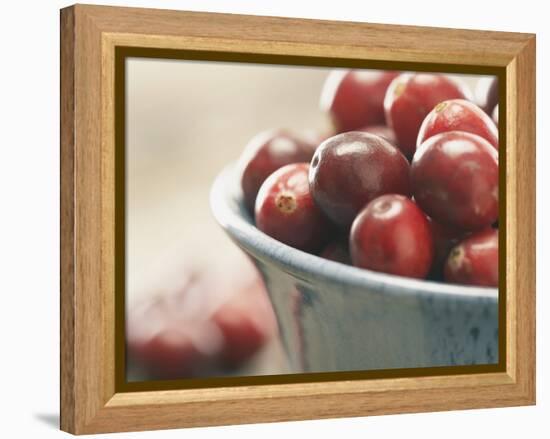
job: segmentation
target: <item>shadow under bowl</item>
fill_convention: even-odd
[[[211,208],[216,219],[233,241],[250,256],[263,276],[278,322],[280,334],[293,372],[327,372],[489,364],[498,364],[498,289],[453,285],[383,274],[345,265],[294,249],[268,236],[256,228],[244,204],[235,167],[231,164],[219,174],[212,187],[210,198]]]

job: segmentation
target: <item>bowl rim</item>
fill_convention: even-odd
[[[255,227],[244,203],[238,177],[238,167],[236,163],[229,163],[216,177],[210,191],[210,207],[215,219],[236,244],[265,264],[275,265],[281,270],[308,283],[312,279],[335,285],[343,285],[351,287],[350,289],[365,288],[382,291],[386,294],[405,294],[443,295],[469,299],[473,297],[498,300],[499,290],[495,288],[447,284],[440,282],[416,279],[376,272],[325,259],[289,246],[267,235]]]

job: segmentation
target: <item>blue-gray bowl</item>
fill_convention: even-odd
[[[256,228],[244,204],[235,168],[232,164],[222,171],[212,186],[210,201],[215,218],[235,243],[250,256],[263,276],[278,321],[280,333],[293,372],[324,372],[485,364],[498,364],[498,289],[452,285],[388,275],[357,268],[324,259],[292,248],[268,236]]]

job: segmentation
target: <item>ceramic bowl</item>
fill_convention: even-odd
[[[328,260],[292,248],[266,235],[255,227],[253,219],[246,210],[234,166],[229,166],[216,178],[211,191],[210,202],[215,218],[235,243],[250,256],[263,276],[278,321],[280,333],[293,372],[323,372],[484,364],[498,363],[498,289],[452,285],[388,275],[357,268]]]

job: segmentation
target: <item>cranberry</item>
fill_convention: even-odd
[[[462,85],[443,75],[437,74],[418,73],[414,74],[405,73],[394,79],[388,88],[384,103],[386,119],[387,124],[394,130],[400,150],[409,158],[413,156],[416,149],[416,142],[421,124],[430,111],[440,102],[451,99],[466,99],[469,95],[468,90]]]
[[[274,319],[272,308],[266,293],[260,289],[239,294],[236,298],[224,304],[213,314],[212,319],[218,326],[221,331],[224,341],[219,357],[223,364],[230,367],[234,367],[242,364],[261,349],[275,333],[276,323]]]
[[[467,230],[475,230],[491,225],[498,217],[498,152],[484,139],[476,135],[464,132],[452,131],[433,136],[423,143],[415,155],[411,167],[411,182],[415,200],[428,215],[442,224]]]
[[[434,247],[434,256],[430,276],[435,279],[441,279],[443,274],[443,268],[451,249],[463,238],[466,233],[462,230],[442,225],[432,220],[430,222]]]
[[[138,341],[134,341],[130,349],[130,353],[135,356],[136,360],[146,367],[148,373],[152,378],[159,379],[176,379],[195,375],[194,369],[205,363],[207,359],[205,355],[198,351],[185,329],[176,327],[162,329],[156,334],[149,338]]]
[[[497,127],[498,127],[499,123],[499,105],[497,104],[494,108],[492,115],[492,118]]]
[[[270,131],[261,133],[253,138],[247,145],[241,158],[240,165],[242,170],[241,179],[241,185],[243,192],[245,202],[250,211],[253,212],[255,201],[259,188],[268,176],[281,167],[291,163],[304,162],[309,162],[314,152],[315,148],[312,144],[301,139],[292,134],[282,131]]]
[[[186,266],[179,267],[177,279],[166,273],[159,277],[152,294],[147,294],[140,302],[129,307],[126,322],[126,336],[129,368],[145,372],[150,379],[173,379],[200,376],[219,369],[223,366],[244,361],[276,332],[276,321],[261,276],[246,257],[232,259],[230,263],[214,255],[209,261],[208,267],[199,268]]]
[[[370,133],[381,137],[385,139],[393,145],[396,146],[397,144],[397,140],[395,134],[391,128],[385,125],[373,125],[375,126],[370,126],[362,128],[357,131],[360,131]]]
[[[336,131],[343,132],[355,130],[368,125],[384,124],[384,115],[383,102],[387,87],[398,74],[397,72],[372,70],[347,70],[345,71],[335,71],[330,74],[323,88],[321,98],[321,108],[329,113]]]
[[[347,237],[339,237],[335,239],[326,246],[320,254],[321,257],[330,260],[348,265],[351,265],[351,258],[349,252],[349,243]]]
[[[478,135],[484,138],[498,150],[498,132],[494,123],[488,115],[476,105],[468,101],[460,99],[452,100],[444,101],[436,105],[424,120],[419,131],[417,142],[417,148],[427,139],[439,133],[451,131],[463,131]]]
[[[354,221],[351,229],[350,242],[351,257],[354,265],[359,267],[396,275],[418,278],[426,278],[431,266],[433,257],[433,242],[429,222],[425,215],[413,201],[403,195],[387,194],[379,197],[370,202],[360,213]]]
[[[409,195],[409,165],[407,161],[397,148],[381,137],[372,134],[361,132],[348,132],[333,137],[320,144],[312,160],[309,176],[310,187],[316,203],[333,222],[344,228],[349,227],[357,214],[368,202],[380,195],[388,193],[395,193]]]
[[[179,307],[181,303],[180,293],[173,292],[158,297],[150,298],[145,302],[132,308],[128,316],[126,333],[128,354],[131,359],[130,363],[137,365],[148,373],[149,377],[164,379],[175,379],[194,375],[196,368],[207,362],[207,357],[197,346],[191,335],[192,330],[190,325],[181,318]],[[207,331],[203,320],[194,324],[202,331]]]
[[[461,284],[494,287],[498,287],[499,280],[498,271],[499,260],[498,249],[498,230],[492,229],[488,229],[476,233],[467,238],[451,250],[445,266],[444,274],[446,282]]]
[[[481,78],[477,83],[474,94],[476,103],[488,114],[491,115],[494,108],[498,103],[499,99],[499,84],[498,77],[494,76]]]
[[[259,229],[270,236],[288,245],[305,251],[316,252],[323,246],[324,242],[330,231],[330,224],[319,208],[315,205],[309,188],[308,179],[309,163],[298,163],[285,166],[275,172],[262,184],[256,200],[255,212],[256,224]]]

